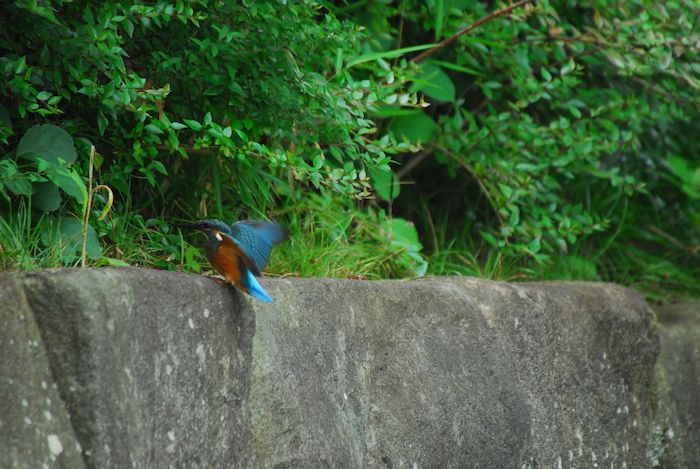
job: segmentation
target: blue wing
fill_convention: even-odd
[[[289,230],[281,225],[272,222],[252,220],[245,220],[234,223],[231,227],[231,233],[233,238],[241,247],[245,254],[252,262],[251,269],[255,275],[259,275],[266,265],[269,259],[271,251],[273,246],[285,240],[289,235]]]

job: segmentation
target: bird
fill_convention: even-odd
[[[260,276],[269,259],[272,248],[276,245],[286,240],[289,236],[288,228],[273,222],[258,220],[242,220],[229,225],[222,221],[215,219],[206,219],[190,223],[177,223],[173,225],[183,229],[198,230],[207,235],[206,253],[210,264],[231,283],[244,292],[259,300],[266,302],[271,302],[272,298],[257,281],[256,276]]]

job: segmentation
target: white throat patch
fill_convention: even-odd
[[[216,231],[214,235],[217,240],[221,242],[222,240],[223,242],[223,238],[220,233],[220,232]]]

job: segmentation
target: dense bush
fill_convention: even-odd
[[[201,255],[168,228],[171,218],[270,216],[289,222],[295,235],[273,263],[272,270],[308,275],[400,276],[430,273],[468,273],[504,277],[565,277],[611,280],[643,285],[648,291],[700,289],[700,158],[696,141],[700,100],[698,8],[695,2],[612,2],[604,0],[532,1],[492,18],[442,48],[435,45],[505,4],[459,0],[331,3],[262,1],[92,2],[53,1],[0,4],[0,180],[3,265],[9,267],[74,263],[82,248],[76,239],[91,191],[88,182],[90,145],[96,146],[95,181],[111,188],[116,197],[108,218],[97,219],[106,202],[106,191],[95,192],[94,216],[87,231],[88,253],[97,264],[126,262],[198,269]],[[408,219],[417,223],[420,240]]]
[[[696,2],[570,1],[533,1],[509,13],[494,18],[423,60],[423,73],[412,86],[429,96],[432,106],[409,114],[401,110],[385,124],[396,134],[423,143],[424,151],[412,163],[410,157],[400,157],[402,178],[409,183],[399,199],[400,213],[421,223],[424,240],[438,252],[458,248],[455,271],[460,271],[462,251],[478,249],[480,235],[492,249],[508,257],[525,256],[535,261],[534,270],[555,275],[615,280],[696,289],[700,281],[700,209],[700,157],[696,140],[700,102],[700,31],[696,24],[700,11]],[[392,47],[436,41],[451,36],[498,8],[491,2],[409,0],[388,5],[380,4],[353,17],[372,31],[373,47]]]
[[[387,173],[391,155],[409,147],[378,133],[366,110],[401,86],[399,69],[379,68],[357,80],[343,72],[345,57],[353,57],[356,27],[342,23],[314,5],[271,2],[188,2],[145,4],[135,1],[109,2],[32,2],[1,5],[3,24],[0,40],[4,52],[0,61],[4,152],[0,190],[11,207],[28,196],[33,208],[48,212],[61,208],[61,192],[73,197],[62,206],[77,213],[85,210],[89,146],[96,145],[100,181],[118,193],[112,217],[98,226],[100,238],[114,245],[120,233],[115,224],[124,223],[133,215],[144,215],[153,226],[166,216],[217,217],[262,216],[276,206],[298,202],[309,188],[332,194],[334,198],[363,199],[371,195],[370,174]],[[56,143],[58,138],[67,149],[50,160],[39,141]],[[162,236],[158,242],[171,245],[171,259],[181,254],[173,240]],[[94,258],[101,256],[96,235],[90,238]],[[413,248],[409,264],[424,264]],[[45,219],[74,226],[69,217]],[[54,126],[35,127],[40,122],[56,123],[69,134]],[[76,257],[72,247],[63,260],[69,262]]]

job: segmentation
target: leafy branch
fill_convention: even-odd
[[[438,50],[448,45],[461,36],[471,31],[485,23],[503,15],[507,14],[513,10],[527,4],[534,2],[534,0],[521,0],[513,4],[495,11],[483,17],[449,37],[439,43],[433,47],[423,52],[411,60],[415,63],[418,63],[428,58]]]

